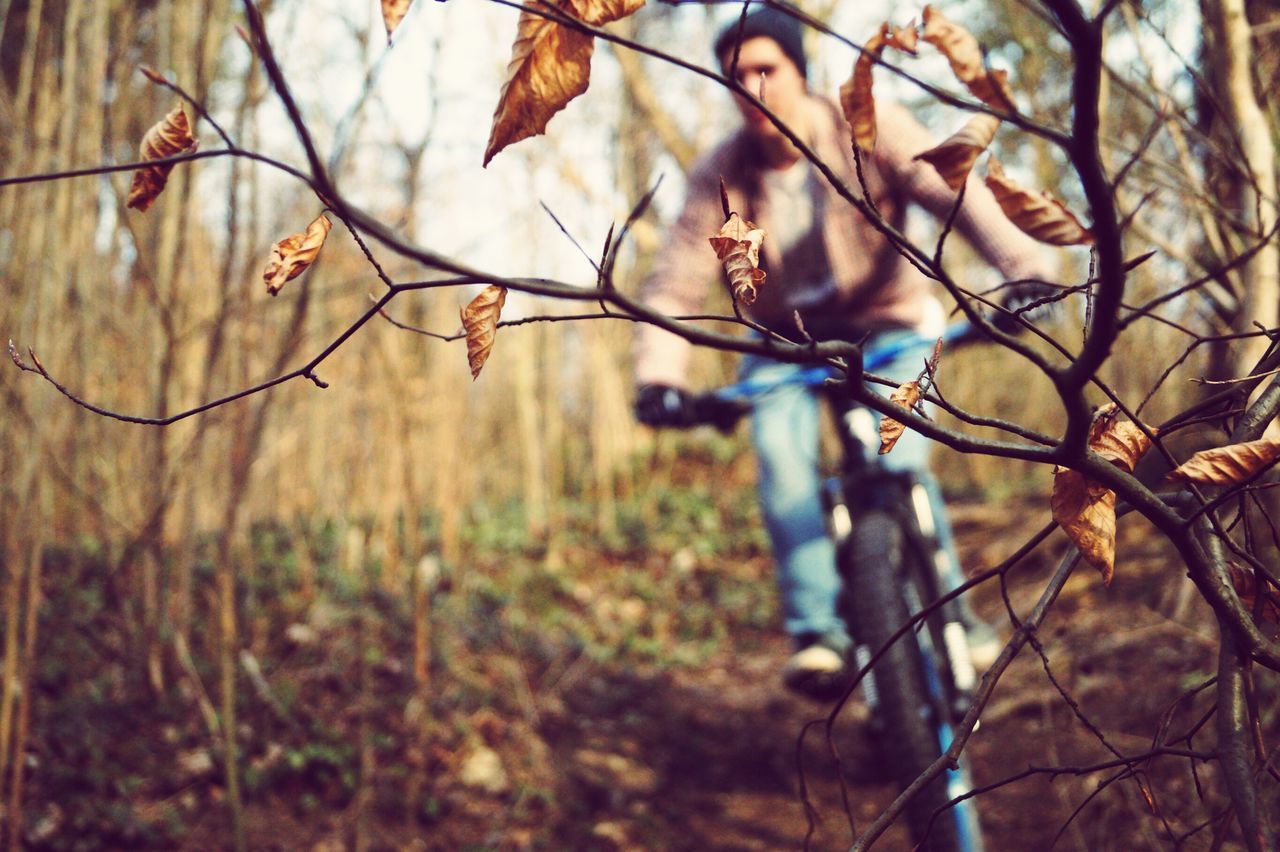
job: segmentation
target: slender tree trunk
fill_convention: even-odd
[[[1247,177],[1240,189],[1241,209],[1239,213],[1252,242],[1260,240],[1275,228],[1277,217],[1275,159],[1275,146],[1267,119],[1259,104],[1253,81],[1253,50],[1249,23],[1246,16],[1244,0],[1204,0],[1206,24],[1212,31],[1210,58],[1220,90],[1220,101],[1227,113],[1231,134],[1237,139]],[[1280,320],[1280,247],[1273,236],[1244,266],[1242,296],[1237,331],[1251,331],[1258,322],[1266,328],[1275,328]],[[1233,359],[1235,376],[1243,376],[1254,367],[1267,345],[1266,338],[1260,338],[1240,345]]]
[[[7,822],[9,828],[8,849],[12,852],[22,849],[23,797],[25,761],[23,757],[30,731],[33,699],[32,692],[32,674],[36,665],[37,647],[38,614],[41,602],[41,567],[43,552],[43,542],[38,537],[32,542],[29,560],[25,606],[26,613],[23,643],[23,659],[19,691],[16,728],[13,741]]]

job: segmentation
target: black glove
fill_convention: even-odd
[[[635,416],[639,422],[652,427],[686,427],[695,424],[692,396],[686,390],[663,384],[646,384],[638,387],[634,408]]]
[[[1005,288],[1001,301],[1004,311],[997,311],[992,318],[993,323],[999,330],[1009,334],[1020,334],[1027,330],[1022,321],[1037,324],[1054,319],[1060,312],[1062,289],[1042,281],[1023,281],[1011,284]]]
[[[739,400],[726,400],[711,394],[704,394],[693,399],[692,404],[693,418],[695,422],[710,425],[725,434],[731,433],[740,419],[751,411],[750,402]]]

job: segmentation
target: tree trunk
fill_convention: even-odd
[[[1239,188],[1239,215],[1250,244],[1266,239],[1266,243],[1243,267],[1241,303],[1236,331],[1254,331],[1255,322],[1268,329],[1276,327],[1280,314],[1280,250],[1274,238],[1267,237],[1275,226],[1277,215],[1276,197],[1275,146],[1267,119],[1259,104],[1252,72],[1254,63],[1250,26],[1246,16],[1244,0],[1204,0],[1205,23],[1211,37],[1206,39],[1208,60],[1219,90],[1219,100],[1226,112],[1230,134],[1237,142],[1235,148],[1244,160],[1240,164],[1246,175]],[[1235,376],[1246,375],[1255,365],[1269,343],[1264,337],[1239,345],[1232,361]]]

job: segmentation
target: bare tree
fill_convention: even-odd
[[[1077,770],[1133,780],[1147,796],[1143,769],[1158,756],[1215,762],[1246,849],[1275,848],[1276,748],[1265,743],[1253,684],[1280,671],[1280,643],[1275,636],[1280,579],[1262,552],[1277,528],[1268,514],[1253,512],[1280,456],[1280,446],[1263,435],[1280,410],[1275,189],[1272,139],[1247,73],[1248,41],[1242,9],[1212,0],[1205,21],[1216,37],[1216,70],[1228,133],[1204,135],[1146,80],[1117,73],[1108,62],[1107,39],[1143,25],[1117,3],[1104,3],[1092,15],[1071,0],[1046,0],[1036,8],[1050,32],[1070,46],[1070,115],[1046,116],[1018,110],[1017,86],[1002,94],[989,67],[970,62],[969,95],[876,57],[878,73],[896,73],[942,104],[1002,120],[1014,149],[1032,139],[1073,176],[1057,188],[1087,216],[1087,229],[1040,195],[1014,195],[1010,215],[1032,231],[1074,234],[1066,241],[1089,245],[1087,273],[1058,282],[1052,299],[1072,306],[1064,320],[1045,322],[1034,311],[1009,309],[955,270],[945,228],[935,245],[918,245],[881,218],[864,186],[845,180],[738,82],[644,41],[639,31],[613,27],[594,3],[521,4],[522,27],[576,39],[579,45],[607,41],[620,55],[623,74],[637,80],[633,54],[653,58],[754,103],[772,119],[847,203],[868,218],[905,257],[946,289],[965,318],[1022,370],[1051,385],[1059,417],[1047,427],[1011,420],[978,399],[972,407],[952,401],[945,361],[929,400],[952,417],[944,422],[905,411],[864,381],[858,344],[787,337],[752,324],[737,309],[711,318],[760,333],[749,338],[708,328],[704,317],[673,317],[654,310],[619,285],[618,252],[650,196],[633,197],[632,213],[591,256],[597,275],[588,285],[491,273],[419,244],[384,219],[358,206],[311,130],[313,122],[295,96],[257,6],[245,0],[246,29],[255,57],[246,87],[261,73],[297,135],[306,163],[298,168],[254,149],[245,115],[230,134],[212,121],[205,97],[215,41],[185,31],[175,16],[172,39],[204,48],[199,69],[175,61],[173,79],[152,71],[156,84],[180,96],[215,135],[214,145],[101,166],[123,138],[139,138],[142,127],[112,128],[106,148],[72,155],[69,129],[56,134],[64,150],[30,145],[0,185],[6,215],[23,206],[74,207],[66,195],[79,179],[172,168],[168,196],[190,197],[188,172],[204,159],[271,168],[306,186],[314,213],[323,210],[363,264],[350,274],[378,284],[372,303],[353,308],[325,343],[301,355],[316,293],[292,284],[291,306],[264,380],[251,379],[246,361],[236,362],[221,321],[246,303],[222,297],[201,348],[187,345],[189,297],[180,285],[192,210],[188,203],[163,216],[157,234],[132,233],[131,249],[154,265],[137,271],[155,308],[154,376],[133,414],[95,400],[91,352],[9,350],[17,369],[36,375],[71,402],[57,412],[104,434],[118,421],[158,428],[141,449],[160,488],[139,510],[125,564],[165,539],[170,490],[183,468],[172,460],[201,451],[202,427],[178,441],[172,428],[192,418],[224,417],[232,424],[217,546],[221,730],[231,811],[238,813],[235,702],[240,633],[235,616],[237,541],[272,401],[289,384],[324,388],[331,357],[372,324],[397,321],[387,309],[407,295],[479,285],[572,303],[575,312],[507,321],[492,309],[456,334],[451,309],[425,313],[422,332],[467,342],[474,375],[503,328],[540,320],[591,323],[592,335],[609,323],[650,323],[706,347],[797,362],[821,361],[841,372],[856,400],[965,455],[1057,469],[1052,516],[1108,581],[1115,566],[1116,517],[1141,517],[1164,537],[1181,560],[1170,577],[1188,576],[1218,620],[1220,654],[1212,703],[1217,745],[1212,753],[1196,752],[1166,729],[1146,751],[1126,752],[1105,743],[1115,760]],[[918,790],[959,756],[1012,659],[1029,645],[1050,664],[1038,634],[1078,560],[1074,551],[1051,576],[1030,613],[1009,612],[1014,635],[982,682],[949,750],[858,836],[854,849],[870,848]],[[30,114],[35,141],[51,139],[56,99],[72,105],[76,78],[55,81],[48,58],[56,43],[36,40],[40,3],[28,7],[27,50],[14,70],[18,115]],[[1201,399],[1169,405],[1161,391],[1210,342],[1234,347],[1234,374]],[[1126,334],[1180,342],[1160,357],[1159,373],[1144,388],[1108,379]],[[457,534],[459,456],[454,451],[429,486],[405,479],[408,498],[431,488],[441,512],[446,559]],[[1184,227],[1195,220],[1206,243],[1222,246],[1212,262],[1182,257],[1158,243],[1160,227]],[[1188,305],[1215,287],[1240,293],[1234,330],[1222,334]],[[677,161],[687,158],[687,140],[658,113],[649,91],[633,85],[633,105]],[[8,758],[18,641],[12,620],[5,643],[5,696],[0,708],[0,758]],[[147,643],[160,616],[159,550],[141,567]],[[1138,136],[1114,127],[1103,109],[1119,88],[1149,123]],[[1237,207],[1224,206],[1189,149],[1234,172]],[[5,527],[6,601],[22,595],[16,556],[34,549]],[[1218,430],[1213,451],[1189,459],[1174,437],[1204,423]],[[183,369],[204,352],[236,386],[215,397],[211,382]],[[978,573],[969,585],[1003,581],[1041,536],[1009,558]],[[226,257],[225,282],[249,279],[229,261],[239,239],[234,229],[225,247],[203,246],[201,257]],[[40,310],[48,323],[92,298],[73,289]],[[1136,467],[1147,450],[1178,477],[1170,484],[1139,476]],[[460,417],[439,419],[435,440],[450,449],[464,444]],[[80,263],[94,230],[84,223],[57,264]],[[486,158],[542,127],[497,128]],[[41,262],[35,241],[8,260],[12,280]],[[851,48],[862,48],[787,3],[765,0]],[[602,498],[617,492],[612,470],[602,463],[595,476]],[[1156,397],[1173,410],[1158,423],[1143,420],[1144,408]],[[433,395],[456,399],[460,379],[440,374]],[[617,432],[603,421],[592,448],[607,455]],[[279,249],[284,261],[305,267],[315,256],[299,260],[302,238]],[[26,574],[28,620],[39,598],[39,571]],[[527,65],[514,70],[503,97],[520,90]],[[1155,150],[1183,155],[1174,177]],[[240,182],[232,180],[230,202],[237,210]],[[1142,287],[1148,273],[1161,282],[1155,291]],[[625,410],[625,400],[611,399],[602,408]],[[528,397],[529,376],[514,380]],[[0,388],[12,394],[13,372]]]

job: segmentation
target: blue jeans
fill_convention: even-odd
[[[760,498],[777,565],[777,575],[786,631],[794,637],[806,634],[840,635],[846,631],[835,610],[840,585],[833,545],[827,533],[821,498],[822,475],[819,470],[820,396],[814,388],[793,384],[776,387],[755,400],[752,418],[752,440],[758,457]],[[909,428],[883,461],[892,470],[910,470],[919,477],[929,493],[940,541],[949,554],[952,577],[946,578],[952,588],[963,581],[940,489],[927,468],[931,441]],[[909,349],[876,373],[900,382],[916,378],[933,347],[927,342]],[[747,355],[740,368],[740,379],[777,380],[805,367]],[[905,337],[915,337],[914,332],[888,331],[873,337],[871,346]],[[878,388],[887,396],[888,388]]]

